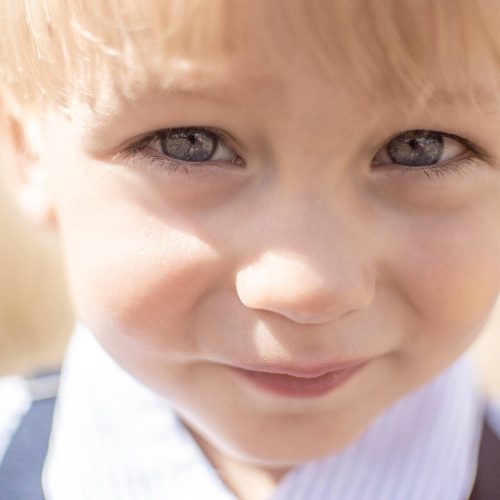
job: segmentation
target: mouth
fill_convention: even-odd
[[[244,379],[259,389],[272,394],[285,397],[304,398],[319,397],[329,393],[343,385],[352,378],[368,364],[370,360],[364,360],[339,364],[327,367],[270,366],[260,367],[230,367]]]

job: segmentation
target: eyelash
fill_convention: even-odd
[[[141,167],[153,170],[161,175],[166,175],[179,171],[184,174],[189,176],[192,170],[200,170],[200,165],[211,165],[217,167],[227,167],[228,161],[187,162],[165,156],[161,157],[145,152],[149,144],[160,139],[164,133],[170,132],[173,128],[165,128],[156,130],[148,134],[116,155],[113,159],[123,159],[130,165],[135,167],[137,162]],[[476,147],[469,141],[453,134],[441,132],[442,135],[459,142],[467,148],[474,156],[449,161],[431,166],[407,166],[399,164],[392,164],[392,170],[397,170],[398,174],[403,176],[412,175],[423,176],[430,181],[450,175],[463,175],[466,170],[476,168],[480,166],[481,161],[487,161],[487,155]],[[222,146],[232,149],[220,130],[208,127],[194,127],[203,130],[209,131],[215,135]],[[244,163],[239,156],[235,154],[235,159],[229,162],[229,165],[243,167]],[[382,147],[389,143],[390,139],[383,143]]]
[[[397,170],[398,175],[410,175],[425,176],[427,180],[431,181],[449,175],[455,175],[460,176],[464,174],[466,170],[470,170],[480,167],[482,162],[490,160],[487,153],[477,147],[467,139],[461,137],[451,133],[439,132],[442,136],[453,140],[464,146],[473,156],[443,162],[430,166],[409,166],[398,164],[390,164],[394,166],[393,170]],[[380,147],[376,151],[389,144],[390,141],[404,133],[399,132],[378,146]]]
[[[129,166],[136,166],[136,161],[142,167],[150,169],[162,175],[167,175],[180,170],[184,175],[189,175],[193,169],[200,170],[200,165],[209,165],[220,168],[227,167],[228,160],[223,161],[209,160],[205,162],[189,162],[175,159],[165,155],[162,157],[146,152],[145,151],[150,143],[160,140],[164,134],[173,130],[173,128],[166,128],[153,131],[140,139],[115,156],[114,159],[124,159]],[[208,131],[216,136],[221,146],[232,149],[228,142],[220,130],[209,127],[193,127],[198,129]],[[229,162],[232,166],[241,167],[245,165],[236,153],[234,160]],[[176,127],[181,129],[190,127]]]
[[[448,162],[438,166],[430,167],[414,167],[402,166],[398,167],[399,173],[402,175],[423,175],[431,181],[438,178],[449,175],[457,175],[462,176],[465,172],[465,170],[475,168],[480,166],[480,158],[476,157],[470,157]]]

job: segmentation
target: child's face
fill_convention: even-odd
[[[386,406],[438,374],[465,350],[483,325],[498,295],[500,282],[500,119],[499,102],[482,97],[471,105],[457,84],[456,95],[421,101],[403,93],[385,98],[379,88],[370,92],[349,79],[350,68],[333,63],[328,74],[294,36],[278,40],[289,56],[279,64],[252,42],[223,59],[171,57],[170,65],[152,71],[127,95],[113,88],[93,111],[81,104],[73,106],[71,120],[55,113],[48,119],[41,165],[48,169],[50,190],[65,252],[67,269],[77,314],[123,367],[168,398],[187,422],[224,453],[264,464],[285,466],[326,455],[350,443]],[[340,385],[316,395],[320,382],[278,377],[265,383],[279,385],[286,395],[257,386],[236,368],[315,374],[350,361],[368,361]],[[242,19],[266,9],[264,1],[241,4]],[[248,24],[249,40],[258,40],[267,25]],[[142,139],[154,130],[191,127],[156,135],[148,142]],[[171,86],[167,92],[160,87],[165,74]],[[228,37],[238,46],[239,30]],[[483,80],[478,72],[474,86]]]

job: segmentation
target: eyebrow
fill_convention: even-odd
[[[171,70],[167,67],[162,75],[152,75],[151,79],[152,83],[145,85],[143,79],[138,78],[121,86],[119,82],[117,87],[107,89],[104,95],[92,102],[90,107],[94,113],[93,120],[105,122],[118,113],[123,107],[128,108],[130,104],[142,102],[183,98],[200,100],[221,105],[232,105],[240,103],[242,93],[248,94],[248,87],[252,89],[251,97],[276,92],[284,93],[284,82],[280,82],[274,73],[256,73],[247,72],[232,79],[223,79],[218,71],[193,65],[195,69],[178,67]]]
[[[204,100],[222,104],[227,104],[232,101],[237,103],[242,92],[246,92],[249,82],[254,94],[277,92],[283,94],[285,90],[285,82],[279,80],[273,72],[259,74],[245,73],[242,77],[229,82],[221,80],[215,72],[206,72],[183,73],[160,83],[159,90],[166,95],[180,96]],[[471,82],[465,85],[454,87],[450,86],[437,86],[428,90],[422,89],[420,94],[415,88],[413,94],[402,87],[400,94],[400,99],[416,98],[419,105],[446,107],[468,104],[472,106],[487,107],[500,105],[500,85],[488,85],[484,82]],[[237,83],[238,79],[244,79],[246,88],[242,89]],[[386,89],[382,86],[373,93],[383,93]]]
[[[168,76],[165,76],[158,81],[158,89],[167,95],[171,94],[208,100],[220,103],[225,103],[229,100],[237,100],[237,96],[250,87],[256,93],[276,91],[283,91],[285,82],[281,81],[275,71],[257,71],[254,67],[252,70],[247,67],[235,69],[229,73],[229,67],[216,69],[205,66],[186,63],[185,65],[178,64],[172,73],[168,72]],[[235,78],[227,78],[233,75]],[[241,87],[244,82],[244,89]]]
[[[115,127],[116,121],[123,113],[130,118],[137,111],[161,109],[166,110],[180,99],[202,101],[220,106],[233,107],[241,101],[242,92],[254,99],[277,91],[283,94],[285,82],[280,81],[273,72],[268,74],[244,72],[233,79],[222,77],[219,72],[212,69],[200,68],[197,64],[194,70],[169,71],[167,67],[164,72],[165,76],[152,75],[149,85],[144,85],[144,80],[139,78],[124,86],[110,87],[89,107],[90,114],[84,113],[82,128],[82,134],[83,144],[86,149],[94,149],[93,146],[100,144],[103,136],[113,137],[119,131]],[[249,95],[249,88],[253,91]],[[161,112],[156,114],[161,117]]]
[[[477,84],[471,83],[467,88],[461,87],[452,88],[440,87],[433,88],[428,91],[423,90],[421,94],[416,96],[418,103],[416,105],[444,107],[452,107],[465,104],[474,107],[491,107],[500,105],[500,88],[494,88],[481,82]],[[408,97],[408,94],[403,94],[403,98]]]

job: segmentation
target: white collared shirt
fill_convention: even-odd
[[[167,402],[127,374],[106,354],[88,330],[79,325],[71,340],[62,373],[49,450],[44,468],[43,483],[47,500],[223,500],[236,498],[224,484]],[[483,411],[482,400],[477,393],[472,368],[466,358],[461,358],[450,368],[426,386],[403,398],[382,414],[357,441],[341,452],[328,458],[299,466],[286,475],[278,486],[271,500],[463,500],[467,498],[474,479]]]

